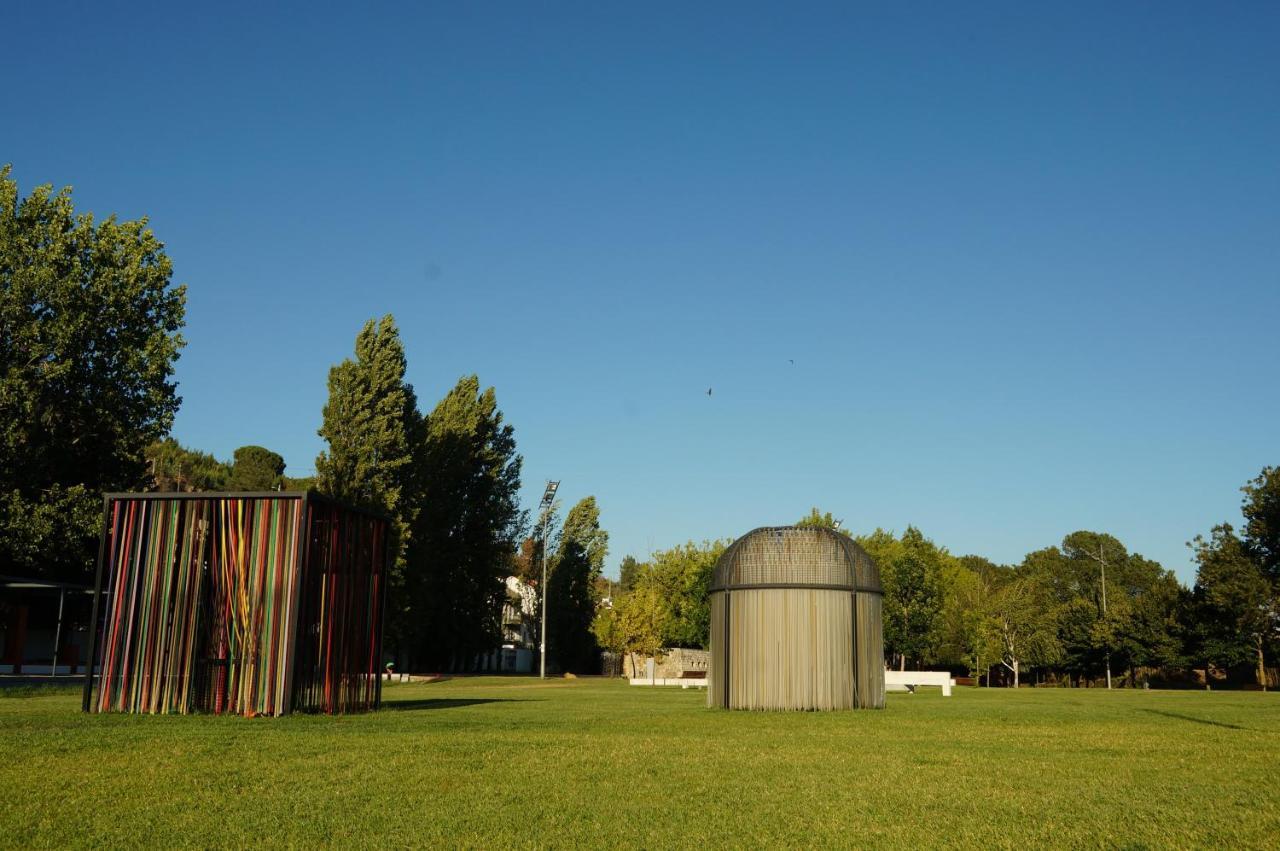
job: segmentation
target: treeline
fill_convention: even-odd
[[[147,446],[145,456],[150,483],[148,489],[160,492],[230,491],[241,492],[270,491],[305,491],[315,485],[315,476],[296,478],[285,476],[286,463],[281,455],[264,447],[252,445],[240,447],[234,451],[232,461],[221,461],[211,454],[183,446],[170,437]]]
[[[1246,670],[1259,685],[1268,685],[1267,665],[1280,648],[1280,467],[1267,467],[1244,487],[1242,533],[1224,522],[1190,544],[1199,568],[1193,588],[1184,587],[1170,570],[1130,549],[1113,535],[1092,531],[1074,531],[1057,544],[1027,554],[1017,565],[999,565],[979,555],[956,556],[912,526],[898,535],[881,529],[854,537],[880,567],[883,584],[886,663],[896,667],[947,668],[1018,686],[1029,676],[1070,684],[1192,681],[1191,669],[1203,669],[1208,679]],[[594,623],[599,642],[608,649],[650,654],[668,646],[707,647],[709,635],[708,589],[714,564],[728,542],[704,542],[655,553],[648,563],[624,558],[619,590]],[[831,515],[814,509],[796,525],[840,528]]]

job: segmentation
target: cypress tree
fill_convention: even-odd
[[[598,663],[599,645],[591,628],[597,605],[596,581],[601,575],[607,551],[608,534],[599,526],[599,510],[594,496],[589,496],[576,503],[567,515],[553,569],[548,579],[548,650],[562,670],[583,673],[594,673]]]
[[[415,450],[420,460],[421,508],[415,524],[409,559],[412,566],[409,594],[414,608],[413,625],[419,664],[433,670],[464,670],[472,667],[478,655],[497,647],[503,581],[527,518],[517,503],[522,459],[517,455],[513,429],[504,422],[492,387],[481,391],[478,377],[471,375],[461,379],[426,419],[422,440]]]
[[[389,579],[387,620],[390,645],[400,647],[410,615],[404,590],[409,566],[404,558],[417,506],[415,471],[411,449],[422,429],[414,388],[405,382],[406,358],[394,317],[389,314],[378,321],[368,320],[355,339],[355,359],[349,358],[331,368],[328,379],[329,397],[323,409],[323,423],[318,433],[329,445],[316,459],[316,488],[321,492],[350,503],[389,514],[395,519],[391,544],[397,557]]]

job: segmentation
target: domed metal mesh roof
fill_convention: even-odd
[[[826,588],[882,593],[879,571],[872,559],[852,538],[827,528],[786,526],[757,528],[732,543],[716,563],[711,587],[712,591],[757,587],[781,587],[792,586]]]

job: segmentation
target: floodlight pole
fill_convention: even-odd
[[[1107,612],[1106,581],[1106,564],[1104,552],[1101,541],[1099,544],[1099,562],[1101,566],[1101,574],[1102,612],[1105,620]],[[1108,646],[1106,654],[1106,669],[1107,687],[1110,691],[1112,687],[1112,681],[1110,659],[1110,644],[1108,641]]]
[[[549,523],[550,511],[559,482],[548,481],[542,500],[543,549],[542,556],[542,591],[541,624],[539,633],[540,641],[540,678],[545,679],[546,675],[546,633],[548,597],[547,592],[547,555],[549,532]]]
[[[1106,566],[1105,553],[1102,542],[1099,540],[1099,549],[1096,557],[1086,549],[1085,552],[1089,558],[1096,560],[1100,564],[1101,574],[1101,595],[1102,613],[1105,620],[1107,612],[1106,577]],[[1112,681],[1110,659],[1110,645],[1108,641],[1105,657],[1107,688],[1112,689]]]

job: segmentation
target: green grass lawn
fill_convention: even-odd
[[[1280,695],[1255,693],[957,689],[955,696],[891,694],[885,712],[756,714],[706,710],[704,692],[630,687],[621,681],[466,678],[432,684],[389,687],[383,711],[359,716],[266,719],[81,715],[78,694],[0,697],[0,844],[8,846],[149,845],[249,846],[266,840],[275,845],[623,846],[912,846],[1277,847],[1280,843]]]

